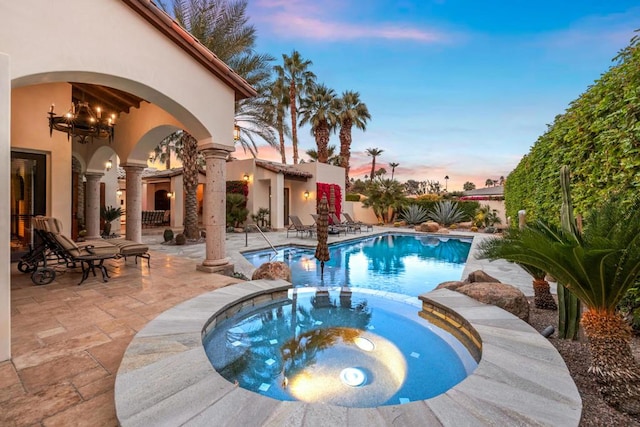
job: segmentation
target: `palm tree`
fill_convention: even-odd
[[[470,191],[475,189],[476,188],[475,184],[469,181],[468,181],[463,184],[463,190],[466,191]]]
[[[255,53],[256,31],[254,26],[248,24],[248,17],[246,13],[247,0],[172,0],[172,11],[178,23],[255,88],[259,96],[238,101],[235,107],[235,119],[241,130],[239,143],[245,152],[249,151],[255,158],[257,150],[256,138],[260,138],[277,149],[273,123],[266,120],[269,116],[263,112],[268,106],[268,82],[271,76],[271,62],[275,59],[267,54]],[[166,10],[165,5],[160,5]]]
[[[399,166],[399,163],[393,162],[389,163],[389,167],[390,166],[392,170],[391,179],[393,180],[394,178],[395,168]]]
[[[400,211],[407,201],[403,191],[403,185],[396,180],[384,179],[378,176],[374,181],[370,181],[367,185],[365,192],[367,199],[363,201],[363,206],[367,207],[371,207],[378,218],[380,222],[391,222],[396,212]]]
[[[273,59],[270,55],[258,54],[254,51],[256,35],[255,27],[249,25],[246,13],[247,1],[211,0],[172,0],[173,15],[178,23],[257,89],[258,97],[242,100],[236,103],[236,119],[243,128],[240,143],[246,151],[250,151],[254,156],[257,149],[254,137],[260,137],[272,145],[276,145],[272,122],[266,121],[269,115],[263,113],[268,104],[266,96],[271,70],[269,62]],[[199,172],[197,142],[188,132],[181,131],[170,138],[181,141],[185,200],[184,234],[188,238],[198,238],[196,193]]]
[[[629,288],[636,283],[640,275],[640,202],[636,200],[631,206],[626,206],[617,199],[610,199],[600,209],[589,212],[583,234],[577,233],[540,222],[523,228],[509,230],[502,239],[493,239],[483,242],[479,248],[482,257],[493,259],[501,258],[521,264],[530,265],[547,272],[563,284],[584,303],[587,309],[582,315],[581,323],[588,338],[592,361],[589,370],[595,376],[604,399],[615,408],[630,413],[640,413],[640,368],[632,355],[630,347],[630,328],[617,311],[617,306]]]
[[[489,187],[494,186],[495,183],[493,179],[490,178],[485,181],[485,187]]]
[[[371,119],[367,106],[360,101],[360,96],[358,92],[350,91],[344,91],[339,101],[340,109],[339,115],[340,129],[339,133],[340,145],[340,153],[341,165],[345,170],[345,188],[349,188],[350,151],[351,150],[352,136],[351,132],[354,125],[360,130],[365,131],[367,121]]]
[[[283,54],[284,68],[283,67],[285,81],[289,86],[289,103],[291,115],[291,124],[293,155],[293,163],[298,165],[298,148],[297,125],[297,106],[299,101],[315,83],[315,74],[307,69],[313,63],[309,60],[304,60],[298,51],[294,50],[290,56]]]
[[[372,164],[370,176],[370,179],[372,182],[375,175],[375,170],[376,158],[384,152],[384,150],[376,148],[367,148],[365,151],[367,155],[372,157]]]
[[[290,135],[290,131],[284,122],[285,110],[289,105],[289,98],[285,80],[285,70],[280,66],[274,66],[273,69],[276,75],[276,79],[272,84],[269,94],[272,108],[267,111],[274,115],[273,119],[279,138],[279,150],[281,154],[281,160],[284,165],[286,162],[285,135]]]
[[[335,129],[338,119],[338,102],[334,90],[327,87],[323,84],[315,86],[311,91],[308,91],[307,96],[301,100],[300,109],[301,125],[309,123],[311,126],[311,133],[315,138],[317,146],[318,162],[323,163],[328,163],[328,146],[331,130]]]
[[[340,157],[336,153],[336,149],[337,149],[335,145],[329,145],[327,151],[328,159],[327,163],[336,166],[340,166]],[[314,161],[318,161],[318,154],[317,150],[313,149],[309,149],[305,151],[305,152],[312,162]]]

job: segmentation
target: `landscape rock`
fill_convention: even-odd
[[[513,286],[496,282],[476,282],[474,283],[469,283],[457,288],[456,291],[466,295],[480,302],[497,306],[511,313],[527,323],[529,319],[529,306],[527,298],[522,291]]]
[[[435,222],[429,221],[416,226],[416,230],[418,231],[425,232],[436,232],[439,230],[440,226]]]
[[[465,285],[467,283],[460,281],[446,281],[448,282],[443,282],[438,285],[435,289],[448,289],[453,291],[457,291],[457,289]]]
[[[484,282],[501,283],[499,280],[491,276],[482,270],[478,270],[471,272],[468,276],[464,281],[466,283]]]
[[[288,265],[283,262],[277,261],[275,262],[268,262],[263,264],[255,270],[252,276],[252,280],[258,280],[263,279],[270,280],[283,279],[291,283],[291,271]]]

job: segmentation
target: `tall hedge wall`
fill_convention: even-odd
[[[526,209],[528,219],[542,219],[559,224],[561,206],[559,172],[561,165],[566,164],[571,168],[572,196],[576,213],[584,213],[592,207],[596,207],[612,193],[619,193],[627,200],[640,189],[640,43],[636,35],[614,60],[615,64],[583,94],[571,104],[564,114],[557,116],[544,135],[540,136],[530,151],[508,177],[505,187],[505,200],[507,215],[517,219],[517,210]]]

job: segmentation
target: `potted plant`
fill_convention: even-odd
[[[100,216],[105,222],[103,230],[103,236],[111,236],[111,231],[112,221],[119,219],[123,213],[122,209],[120,207],[106,206],[102,206],[100,212]]]

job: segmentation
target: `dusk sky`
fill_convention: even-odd
[[[339,95],[346,90],[358,91],[372,116],[365,133],[354,129],[352,149],[352,177],[361,178],[370,171],[371,158],[365,155],[364,150],[371,147],[385,150],[376,162],[390,173],[389,162],[400,163],[395,173],[396,179],[437,180],[444,184],[444,176],[449,175],[448,191],[461,190],[464,181],[472,181],[481,189],[487,179],[508,175],[553,120],[613,64],[612,60],[640,27],[640,7],[637,1],[589,1],[353,0],[249,0],[248,11],[250,21],[258,30],[257,51],[271,53],[281,65],[283,53],[290,54],[294,49],[313,62],[311,69],[317,77]],[[308,127],[300,130],[300,152],[316,147]],[[259,157],[279,161],[279,155],[267,147],[260,147]],[[332,134],[330,144],[339,145],[338,134]],[[290,148],[286,162],[293,163]],[[234,154],[242,158],[242,148]]]

